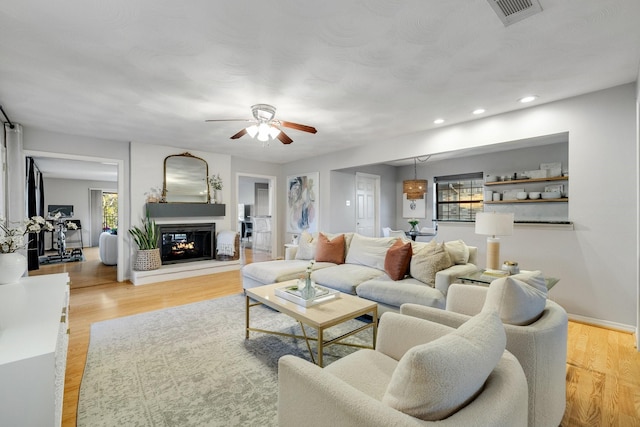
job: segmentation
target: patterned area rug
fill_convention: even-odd
[[[282,355],[291,354],[310,360],[304,340],[252,332],[249,340],[245,340],[245,299],[243,294],[92,324],[89,349],[79,397],[77,426],[271,426],[277,424],[277,361]],[[301,334],[297,322],[287,316],[263,306],[251,308],[251,327]],[[324,358],[325,365],[357,349],[351,347],[335,345],[325,349]],[[362,324],[360,320],[353,320],[328,330],[324,336],[337,336]],[[370,328],[347,340],[369,345],[372,333]]]

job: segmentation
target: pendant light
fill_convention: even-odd
[[[425,194],[427,190],[427,180],[421,180],[417,179],[417,158],[414,158],[414,179],[410,180],[403,180],[403,193],[407,193],[407,200],[414,200],[423,199]]]

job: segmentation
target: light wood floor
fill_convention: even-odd
[[[116,283],[115,267],[106,267],[99,262],[96,247],[84,250],[87,261],[80,263],[70,263],[43,266],[31,275],[48,274],[66,271],[71,275],[72,284],[70,307],[70,337],[63,410],[63,426],[75,426],[78,395],[87,353],[91,323],[234,294],[242,292],[240,273],[236,271],[134,287],[130,282]],[[640,354],[636,351],[632,334],[595,327],[570,321],[569,328],[567,372],[567,408],[561,425],[565,427],[582,426],[640,426]],[[247,250],[241,259],[243,263],[267,259],[264,255]]]

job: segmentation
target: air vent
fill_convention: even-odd
[[[507,26],[524,19],[534,14],[541,12],[542,8],[538,1],[539,0],[487,0],[505,26]]]

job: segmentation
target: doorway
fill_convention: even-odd
[[[24,150],[23,155],[38,159],[42,162],[50,162],[54,164],[51,166],[60,170],[67,170],[83,177],[81,178],[72,175],[66,176],[55,176],[55,178],[74,180],[86,180],[91,170],[104,169],[102,168],[111,167],[116,175],[115,181],[118,194],[123,194],[124,190],[124,160],[107,158],[95,157],[40,151]],[[123,233],[118,233],[117,245],[118,249],[117,268],[117,281],[123,282],[125,274],[123,249],[124,245]],[[84,196],[85,200],[80,208],[86,210],[88,219],[91,207],[90,198],[90,190]],[[118,224],[124,224],[124,218],[123,220],[124,211],[120,198],[118,201]],[[86,171],[84,176],[81,171]],[[72,168],[67,165],[73,164]],[[48,191],[45,187],[45,193]]]
[[[237,215],[238,219],[237,230],[242,233],[244,224],[248,222],[252,223],[252,231],[250,239],[242,242],[244,246],[272,258],[277,255],[278,227],[276,204],[276,177],[272,176],[238,173],[236,177],[236,185]]]
[[[378,237],[380,228],[379,213],[379,204],[380,196],[379,192],[380,184],[380,176],[358,172],[356,175],[356,220],[355,229],[358,234],[370,237]]]

